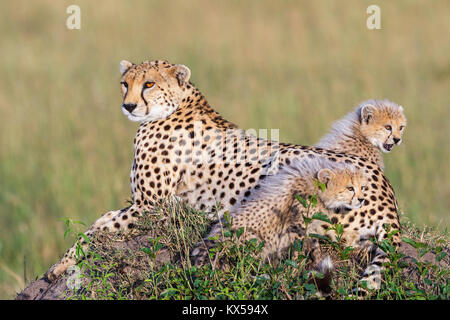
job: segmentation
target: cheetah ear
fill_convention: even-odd
[[[404,111],[404,110],[403,106],[399,106],[399,111],[403,113]]]
[[[122,76],[131,66],[132,68],[133,64],[130,62],[126,60],[121,60],[123,61],[120,61],[119,69]]]
[[[172,67],[170,71],[177,80],[179,85],[181,86],[185,83],[188,83],[191,73],[190,69],[186,66],[181,64],[177,64]]]
[[[335,175],[333,171],[327,168],[323,169],[321,169],[318,173],[318,178],[319,182],[323,183],[323,184],[327,185],[328,183],[334,176]]]
[[[371,119],[372,119],[373,115],[376,110],[375,106],[374,106],[370,104],[367,104],[361,107],[361,116],[360,114],[361,119],[361,123],[365,122],[368,124]]]

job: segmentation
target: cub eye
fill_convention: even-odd
[[[152,88],[155,84],[155,82],[147,82],[144,84],[144,88],[148,89],[146,88]]]
[[[346,190],[353,192],[354,190],[355,189],[351,186],[350,186],[346,188],[348,189]]]
[[[399,127],[400,132],[401,131],[405,128],[404,127],[403,125]]]
[[[366,186],[362,186],[361,189],[363,191],[367,191],[368,189],[368,187]]]
[[[393,130],[391,129],[393,128],[389,125],[385,125],[385,129],[389,131]]]
[[[128,86],[127,82],[120,82],[122,83],[120,84],[126,88],[128,88]]]

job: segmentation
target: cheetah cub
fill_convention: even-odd
[[[277,175],[267,177],[261,184],[261,186],[245,204],[231,211],[232,224],[231,228],[235,230],[243,228],[244,232],[239,240],[246,240],[254,238],[265,243],[262,252],[263,259],[280,259],[295,239],[303,239],[306,234],[316,234],[327,235],[332,239],[336,239],[336,233],[328,227],[332,225],[324,221],[313,219],[306,227],[305,218],[310,218],[315,214],[320,212],[326,214],[333,223],[341,222],[342,218],[352,209],[360,208],[363,204],[367,180],[363,171],[349,164],[333,162],[325,158],[295,160],[288,166],[283,167]],[[215,245],[214,240],[207,240],[193,251],[195,265],[201,265],[208,262],[208,248]],[[349,227],[343,235],[346,242],[354,245],[359,241],[358,233]],[[305,206],[298,199],[309,199],[317,195],[317,206]],[[222,224],[218,223],[213,228],[207,238],[221,235]],[[315,240],[310,243],[313,259],[318,256],[318,244]],[[354,221],[355,226],[359,223]]]
[[[403,108],[395,103],[388,100],[369,100],[360,104],[356,109],[349,113],[343,118],[334,123],[330,132],[321,139],[315,146],[321,148],[364,158],[375,163],[382,169],[384,168],[382,153],[389,153],[395,145],[400,145],[402,141],[402,137],[407,123]]]

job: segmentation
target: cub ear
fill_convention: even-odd
[[[327,185],[328,183],[335,175],[333,171],[327,168],[323,169],[321,169],[318,173],[318,178],[319,182],[323,183],[323,184]]]
[[[177,80],[180,86],[189,81],[191,73],[190,69],[186,66],[181,64],[177,64],[172,67],[170,71]]]
[[[399,106],[399,111],[403,113],[404,111],[404,110],[403,106]]]
[[[361,122],[366,122],[368,125],[369,121],[373,118],[373,115],[376,110],[375,106],[374,106],[370,104],[367,104],[361,107]]]
[[[131,66],[132,68],[133,64],[130,62],[126,60],[121,60],[123,61],[120,61],[119,69],[122,76]]]

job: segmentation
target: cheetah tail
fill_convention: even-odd
[[[312,278],[317,287],[320,293],[324,294],[322,295],[327,295],[331,293],[331,287],[332,275],[334,270],[334,266],[332,261],[329,255],[328,254],[313,270],[320,273],[324,276],[322,278],[316,277]]]

